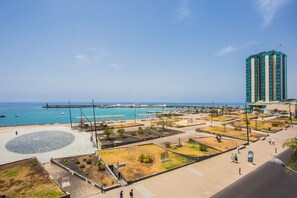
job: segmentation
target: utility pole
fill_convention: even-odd
[[[96,146],[98,150],[98,142],[96,128],[96,122],[95,113],[95,109],[94,100],[92,100],[93,115],[94,122],[95,132]]]
[[[68,100],[69,113],[70,119],[71,129],[72,127],[72,116],[71,111],[70,100]]]
[[[292,124],[292,117],[291,114],[292,116],[291,109],[291,102],[289,102],[289,108],[290,120],[291,126]]]
[[[246,124],[247,138],[247,144],[249,144],[249,131],[248,122],[247,109],[246,102],[245,104],[245,116]]]

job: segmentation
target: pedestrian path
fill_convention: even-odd
[[[135,183],[131,185],[109,191],[104,194],[99,194],[95,196],[99,198],[104,197],[115,198],[119,197],[120,190],[124,190],[124,197],[128,197],[128,194],[131,189],[134,189],[134,197],[144,197],[142,198],[157,197],[163,198],[170,197],[180,198],[189,197],[209,197],[218,192],[263,164],[278,154],[284,151],[282,144],[289,138],[291,138],[297,135],[296,126],[295,126],[274,134],[270,134],[271,138],[275,139],[275,145],[269,144],[267,140],[260,140],[255,143],[252,143],[238,153],[239,163],[231,163],[231,153],[237,153],[237,150],[235,150],[228,152],[207,160],[203,161],[169,172],[144,180]],[[254,151],[254,163],[249,163],[247,157],[248,151]]]

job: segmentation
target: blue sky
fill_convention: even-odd
[[[249,55],[276,48],[288,55],[288,96],[297,98],[297,37],[297,0],[227,0],[223,1],[207,0],[128,0],[124,1],[106,0],[80,0],[50,0],[20,1],[2,0],[0,4],[0,84],[0,102],[22,101],[89,101],[93,98],[95,101],[152,102],[243,102],[245,98],[245,60]]]

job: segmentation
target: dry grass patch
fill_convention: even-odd
[[[212,118],[213,121],[225,122],[233,120],[239,117],[224,116],[214,116],[211,118],[211,116],[207,116],[207,117],[198,118],[200,119],[208,121],[211,121]]]
[[[238,131],[233,128],[227,127],[226,126],[225,130],[223,126],[212,126],[208,127],[200,128],[200,130],[213,133],[215,134],[219,134],[223,136],[224,135],[240,139],[245,140],[247,140],[246,133],[246,131],[242,130],[243,131]],[[250,132],[249,140],[251,141],[255,141],[262,137],[266,136],[266,135],[258,133],[252,132]]]
[[[124,148],[121,148],[106,150],[97,151],[101,158],[109,165],[115,165],[118,163],[125,162],[126,166],[118,168],[125,178],[129,181],[142,177],[161,172],[170,169],[183,165],[187,163],[191,162],[191,160],[185,157],[169,152],[168,151],[169,156],[169,160],[161,163],[161,153],[167,151],[157,146],[152,144],[148,144],[150,145],[132,146]],[[142,154],[147,155],[153,158],[152,163],[141,163],[139,160],[139,156]]]
[[[171,150],[171,151],[187,155],[195,157],[198,157],[218,153],[218,151],[208,147],[207,147],[204,152],[202,148],[201,150],[201,145],[196,143],[197,142],[193,141],[189,140],[181,143],[182,146],[179,146],[179,144],[172,144],[169,149],[168,147],[167,149]]]
[[[205,145],[216,149],[223,152],[236,147],[244,144],[244,142],[240,141],[234,140],[223,138],[222,137],[220,144],[215,137],[204,137],[202,138],[195,138],[194,140],[200,143]]]
[[[135,127],[140,126],[144,126],[144,124],[134,123],[121,123],[119,124],[115,124],[114,128],[117,129],[124,128]]]
[[[256,120],[249,120],[249,128],[256,130],[272,131],[276,131],[280,130],[286,126],[288,125],[283,122],[279,121],[275,120],[262,121]],[[233,122],[233,125],[237,127],[242,127],[242,128],[246,127],[246,122],[244,121],[235,121],[237,122]]]
[[[24,160],[4,165],[0,166],[0,192],[2,192],[8,197],[20,197],[41,198],[45,197],[50,198],[56,198],[61,196],[65,194],[59,187],[52,182],[39,163],[34,157],[30,159]]]

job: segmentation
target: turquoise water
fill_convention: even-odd
[[[45,103],[0,103],[0,115],[5,115],[6,117],[0,119],[0,126],[28,125],[35,124],[53,124],[58,123],[62,124],[66,123],[70,123],[69,109],[46,109],[41,107],[45,105]],[[115,115],[125,115],[117,119],[123,120],[134,119],[134,115],[136,114],[137,119],[141,119],[146,118],[146,116],[142,116],[138,114],[145,114],[149,111],[156,111],[160,112],[165,111],[170,111],[174,109],[166,108],[136,108],[134,113],[134,108],[106,108],[108,109],[95,108],[96,116]],[[79,122],[81,114],[80,109],[76,108],[71,110],[72,118],[72,122]],[[145,103],[148,104],[185,105],[214,105],[211,103]],[[93,112],[92,108],[83,108],[82,111],[85,116],[93,116]],[[227,106],[242,106],[242,104],[236,103],[232,103]],[[91,104],[89,103],[71,103],[74,104]],[[97,118],[97,121],[101,121],[103,118]],[[50,106],[56,103],[49,103]],[[213,104],[216,105],[226,105],[224,104]],[[88,118],[92,120],[93,122],[93,118]],[[61,115],[62,112],[65,115]],[[20,117],[16,117],[17,114]],[[114,104],[118,104],[118,103],[111,103]],[[119,103],[122,104],[126,103]]]

